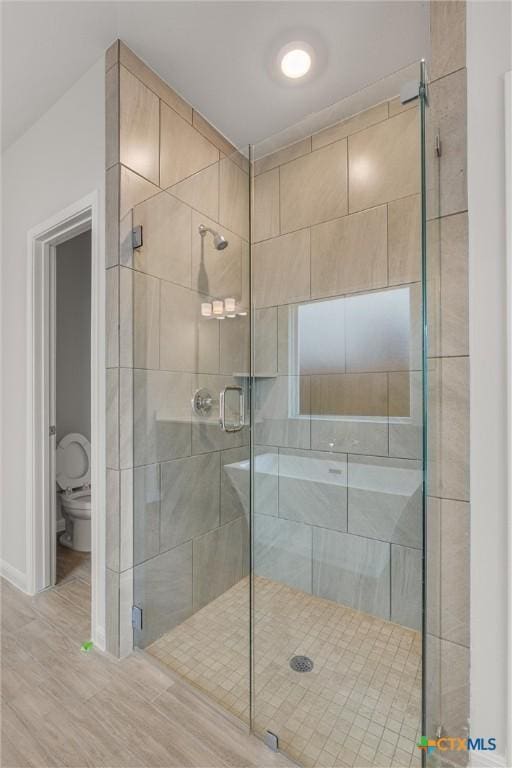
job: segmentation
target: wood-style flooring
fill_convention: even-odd
[[[87,654],[79,650],[82,642],[89,639],[90,585],[85,565],[75,563],[55,588],[30,598],[1,579],[2,645],[1,650],[2,694],[2,729],[0,765],[4,768],[36,768],[64,766],[72,768],[198,768],[292,766],[284,756],[273,753],[232,718],[182,681],[172,676],[142,654],[137,652],[120,662],[95,650]],[[64,567],[72,558],[64,552],[59,567]]]

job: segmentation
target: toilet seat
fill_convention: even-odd
[[[70,433],[59,442],[56,453],[56,481],[61,490],[59,494],[62,514],[65,521],[65,531],[59,536],[59,540],[62,545],[78,551],[91,552],[91,506],[90,473],[90,443],[84,436],[78,433]]]
[[[64,490],[81,488],[90,482],[90,443],[84,436],[79,433],[70,433],[63,438],[59,443],[56,453],[56,481],[60,488]]]

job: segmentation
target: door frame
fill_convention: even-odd
[[[53,518],[51,481],[53,453],[49,438],[52,413],[52,389],[54,385],[54,351],[50,342],[55,320],[50,298],[55,288],[55,246],[91,229],[91,585],[91,638],[100,649],[105,649],[105,598],[106,582],[105,541],[106,529],[105,506],[105,332],[105,260],[100,230],[100,192],[96,190],[30,230],[27,237],[27,389],[26,456],[26,535],[27,591],[32,595],[52,586],[52,560],[55,550],[56,522]]]

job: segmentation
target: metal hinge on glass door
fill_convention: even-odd
[[[132,228],[132,248],[135,249],[142,247],[143,243],[143,229],[142,225],[138,225]]]

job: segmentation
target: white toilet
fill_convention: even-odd
[[[90,480],[90,443],[84,436],[78,433],[71,433],[64,437],[59,443],[56,454],[56,481],[61,490],[59,494],[61,509],[61,513],[65,520],[65,530],[59,538],[61,544],[77,551],[91,552],[91,503]]]

